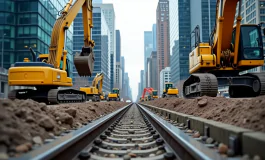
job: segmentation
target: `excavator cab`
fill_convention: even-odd
[[[168,82],[164,84],[166,85],[165,86],[162,97],[164,98],[167,97],[178,97],[178,89],[173,87],[173,83],[169,82]]]
[[[153,90],[152,93],[152,98],[155,99],[153,98],[158,98],[157,90]]]

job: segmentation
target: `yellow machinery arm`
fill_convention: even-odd
[[[98,89],[98,91],[100,94],[104,94],[102,92],[103,83],[103,79],[104,77],[103,73],[98,73],[95,77],[92,82],[92,86],[95,87],[96,87],[99,81],[100,81],[100,85]]]
[[[48,63],[53,65],[55,68],[59,69],[60,67],[60,63],[62,55],[62,53],[65,59],[67,54],[67,53],[65,45],[66,30],[67,30],[75,18],[79,11],[82,6],[83,21],[84,33],[84,48],[88,47],[93,48],[95,44],[93,40],[91,40],[91,28],[93,27],[92,18],[92,0],[76,0],[76,2],[72,5],[73,0],[70,0],[65,7],[61,13],[61,15],[56,21],[52,32],[51,43],[49,48],[49,52]],[[88,71],[85,75],[83,72],[80,76],[90,76],[93,71],[93,67],[90,67],[90,65],[88,65],[89,67]],[[94,58],[92,54],[91,57],[88,61],[89,64],[93,63]],[[65,69],[65,62],[63,65],[63,69]],[[76,67],[78,72],[79,72],[79,67]]]
[[[217,2],[216,15],[216,28],[214,31],[214,36],[213,49],[217,55],[217,61],[216,63],[218,67],[220,64],[221,52],[231,48],[231,42],[233,30],[234,18],[235,17],[231,15],[235,15],[237,3],[239,2],[239,6],[241,6],[241,0],[218,0]],[[239,7],[238,12],[236,27],[235,47],[234,48],[234,60],[233,62],[234,66],[237,65],[238,55],[239,38],[240,32],[240,23],[242,19],[241,14],[241,7]]]

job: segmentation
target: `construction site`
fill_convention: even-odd
[[[150,87],[157,83],[155,79],[160,77],[154,72],[146,72],[147,85],[137,90],[139,94],[134,102],[129,94],[124,95],[123,82],[119,85],[118,81],[124,81],[118,75],[123,73],[118,62],[114,73],[104,71],[107,65],[102,67],[101,71],[96,70],[98,49],[92,35],[92,28],[98,24],[92,20],[99,13],[93,14],[94,3],[90,0],[69,0],[58,13],[56,20],[51,31],[50,45],[47,49],[48,54],[43,53],[39,54],[31,47],[26,47],[31,56],[23,56],[23,61],[16,61],[8,69],[4,69],[3,54],[0,74],[0,160],[49,160],[53,159],[66,160],[128,160],[132,159],[161,160],[265,160],[265,72],[245,72],[264,65],[264,47],[263,42],[265,31],[262,23],[241,24],[241,10],[242,0],[217,0],[215,8],[216,15],[215,26],[209,37],[209,42],[202,42],[200,35],[201,30],[198,24],[191,33],[193,45],[188,56],[188,76],[177,84],[168,79],[163,81],[159,87]],[[82,17],[82,49],[72,56],[73,64],[78,75],[77,79],[71,77],[70,61],[68,56],[70,52],[66,47],[67,39],[67,31],[77,16]],[[151,57],[147,59],[147,69],[150,71],[157,62],[165,57],[156,59],[156,52],[152,51]],[[220,87],[227,87],[228,91],[221,94]],[[116,77],[115,83],[111,81],[111,76]],[[101,56],[110,57],[114,55],[104,55],[105,49]],[[107,64],[110,66],[113,60],[109,60]],[[126,80],[129,84],[128,74]],[[24,7],[18,7],[20,11]],[[128,93],[130,87],[126,87]]]

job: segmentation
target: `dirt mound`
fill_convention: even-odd
[[[144,102],[144,103],[163,108],[183,113],[200,117],[229,124],[234,125],[245,128],[252,129],[252,130],[265,132],[265,96],[262,96],[254,98],[241,98],[237,99],[233,98],[213,97],[207,97],[205,96],[200,98],[194,99],[170,98],[160,98],[153,101]]]
[[[43,103],[38,103],[34,101],[30,100],[17,100],[13,101],[6,99],[8,100],[0,100],[0,146],[1,150],[8,152],[10,156],[11,154],[18,152],[25,152],[29,150],[35,144],[42,144],[45,139],[51,138],[55,135],[60,135],[64,131],[69,129],[78,128],[87,123],[106,114],[110,113],[128,104],[124,102],[98,102],[94,103],[90,102],[85,103],[65,104],[48,106]]]

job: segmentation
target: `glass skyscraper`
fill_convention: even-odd
[[[104,74],[103,89],[104,92],[109,92],[110,90],[110,76],[109,59],[108,55],[110,54],[110,32],[104,16],[102,11],[100,7],[94,7],[93,10],[93,19],[92,38],[95,42],[94,53],[95,58],[94,69],[92,76],[84,80],[90,85],[96,74],[101,72]],[[81,10],[80,11],[74,21],[74,34],[73,38],[74,46],[74,53],[78,52],[79,53],[84,45],[84,41],[83,20]],[[77,88],[81,87],[77,79],[80,78],[74,66],[73,77],[73,79],[74,87],[78,87]]]
[[[58,17],[58,12],[63,9],[68,0],[21,0],[17,1],[11,0],[0,0],[0,30],[1,44],[3,38],[4,44],[4,68],[8,68],[16,62],[23,61],[23,59],[27,57],[31,60],[32,56],[29,50],[30,46],[36,53],[40,53],[44,54],[49,52],[49,48],[52,30],[57,17]],[[71,63],[70,69],[70,73],[72,73],[73,62],[72,49],[72,37],[73,29],[72,24],[67,31],[66,48],[68,52],[67,56]],[[1,55],[0,57],[0,63],[1,61]]]

